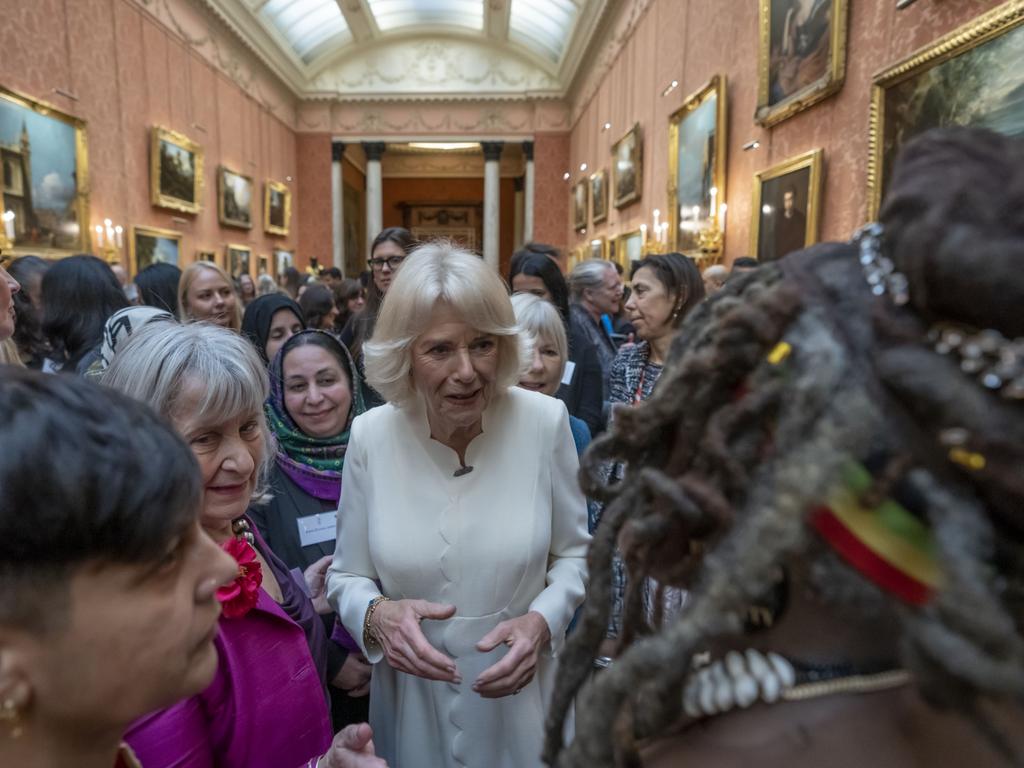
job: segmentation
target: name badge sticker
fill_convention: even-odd
[[[331,511],[296,519],[300,538],[300,542],[303,547],[334,540],[336,536],[336,525],[337,511]]]
[[[575,362],[571,361],[567,361],[565,365],[563,376],[561,382],[564,385],[568,385],[571,383],[575,369]]]

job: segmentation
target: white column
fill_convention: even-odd
[[[481,145],[485,158],[483,257],[485,262],[491,265],[497,270],[500,265],[499,240],[500,214],[500,158],[503,147],[503,142],[482,142]]]
[[[373,241],[382,229],[382,188],[381,159],[386,145],[382,142],[364,142],[362,146],[366,155],[366,211],[366,258],[370,257],[370,250]]]
[[[514,251],[521,250],[524,244],[523,231],[523,213],[524,209],[523,202],[523,193],[524,181],[522,177],[516,177],[514,183]]]
[[[523,243],[533,242],[534,234],[534,161],[533,156],[534,144],[531,140],[523,143],[523,151],[525,159],[524,192],[523,233]]]
[[[343,277],[346,273],[345,264],[344,237],[344,220],[342,163],[345,147],[344,143],[336,142],[332,144],[331,186],[332,190],[332,246],[333,266],[341,270]]]

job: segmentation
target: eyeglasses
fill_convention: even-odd
[[[374,258],[368,259],[368,264],[373,271],[382,271],[385,265],[394,271],[403,262],[406,257],[404,256],[392,256],[387,258]]]

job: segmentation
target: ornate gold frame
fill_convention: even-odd
[[[637,151],[635,172],[635,188],[633,192],[620,199],[616,198],[613,192],[609,195],[615,208],[620,209],[641,199],[643,186],[643,137],[640,124],[638,121],[617,141],[612,146],[611,151],[613,160],[612,165],[611,184],[613,191],[617,184],[618,172],[616,166],[616,159],[618,155],[618,147],[631,135],[635,134]]]
[[[823,149],[817,148],[782,162],[766,170],[755,173],[753,187],[753,193],[751,213],[752,218],[750,244],[751,255],[756,258],[759,252],[758,243],[761,209],[762,185],[766,182],[804,168],[810,168],[806,222],[805,247],[818,242],[823,174]]]
[[[580,232],[586,229],[588,221],[589,195],[589,182],[588,178],[584,178],[572,185],[571,190],[572,214],[572,225],[574,231]],[[582,206],[582,221],[579,217],[581,213],[577,204],[577,190],[583,189],[584,198]]]
[[[603,235],[598,237],[588,238],[586,245],[586,253],[588,258],[595,258],[607,260],[609,255],[609,245],[606,237]],[[600,248],[600,254],[595,256],[594,252],[595,246]],[[599,246],[594,245],[594,241],[600,241]]]
[[[151,128],[150,157],[150,197],[152,205],[193,214],[201,211],[201,201],[204,184],[204,153],[201,146],[183,134],[161,126],[156,125]],[[194,164],[193,203],[161,193],[159,180],[160,176],[160,143],[163,140],[180,147],[193,154]]]
[[[92,251],[92,232],[89,201],[90,192],[88,154],[88,147],[86,135],[86,121],[67,113],[48,103],[10,89],[0,86],[0,97],[46,117],[51,117],[71,125],[75,132],[75,154],[76,198],[74,206],[78,218],[79,230],[78,242],[72,249],[61,249],[30,245],[16,246],[5,250],[6,255],[15,256],[22,254],[31,254],[54,258],[61,258],[76,253]],[[26,183],[31,184],[31,178]]]
[[[270,263],[270,257],[266,255],[258,255],[256,259],[256,264],[257,278],[262,274],[271,274],[269,269]]]
[[[759,36],[758,97],[755,119],[760,125],[767,127],[780,122],[838,92],[841,88],[845,79],[847,48],[848,0],[832,0],[831,56],[827,73],[814,82],[774,105],[769,105],[770,73],[770,50],[771,36],[770,21],[772,0],[759,0]]]
[[[224,165],[218,167],[217,189],[218,207],[218,220],[221,225],[244,229],[252,229],[253,224],[251,218],[249,222],[227,218],[224,209],[224,174],[227,173],[246,179],[255,193],[255,188],[254,181],[252,177],[232,169]],[[252,204],[254,201],[251,195],[250,202],[250,214],[252,214]]]
[[[289,234],[291,211],[291,191],[284,183],[268,180],[264,183],[264,229],[266,233],[284,236]],[[271,190],[284,194],[284,227],[273,226],[270,221]]]
[[[678,141],[680,125],[686,117],[713,96],[717,98],[716,121],[715,172],[712,186],[717,187],[717,197],[719,204],[725,204],[727,148],[727,85],[725,76],[716,74],[700,89],[686,99],[682,106],[670,116],[669,129],[669,174],[668,189],[669,211],[668,219],[672,234],[669,240],[672,250],[677,251],[679,247],[679,207],[677,182],[680,162]],[[720,228],[719,211],[710,212],[708,223],[710,228]]]
[[[138,268],[136,248],[136,238],[138,234],[146,234],[158,237],[175,240],[178,244],[179,262],[177,266],[181,267],[182,255],[183,257],[182,245],[184,233],[180,231],[148,226],[143,226],[133,225],[131,228],[129,244],[129,272],[132,277],[138,274]]]
[[[614,241],[615,245],[614,258],[613,260],[623,267],[624,273],[628,275],[630,266],[629,260],[625,258],[626,251],[625,244],[630,238],[638,236],[641,238],[641,257],[647,255],[646,245],[643,241],[643,231],[638,228],[620,234],[616,236]]]
[[[231,270],[231,250],[248,252],[249,257],[248,274],[252,277],[253,261],[252,247],[245,244],[235,244],[229,243],[225,245],[223,269],[227,272],[230,277],[235,277]]]
[[[589,180],[589,190],[588,194],[589,198],[590,216],[591,224],[597,224],[607,220],[610,195],[607,170],[603,169],[590,175]],[[604,209],[603,213],[599,218],[596,212],[595,207],[594,182],[601,177],[603,181],[602,185]]]
[[[195,253],[195,262],[205,261],[217,264],[221,267],[220,258],[216,251],[199,249]]]
[[[887,89],[998,37],[1024,22],[1024,0],[1010,0],[913,53],[899,62],[876,74],[873,80],[869,125],[867,180],[868,184],[868,221],[877,217],[882,195],[883,161],[883,133],[885,121],[885,94]]]

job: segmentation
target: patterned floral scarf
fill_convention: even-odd
[[[270,394],[265,406],[267,421],[277,440],[276,462],[283,472],[307,493],[319,499],[337,503],[340,496],[343,465],[353,419],[365,411],[358,374],[348,351],[332,334],[317,330],[306,330],[294,336],[283,345],[270,365]],[[336,358],[344,361],[343,368],[349,379],[352,401],[344,430],[336,436],[325,438],[312,437],[302,431],[287,411],[284,400],[283,363],[284,357],[301,343],[302,338],[317,333],[333,351]]]

